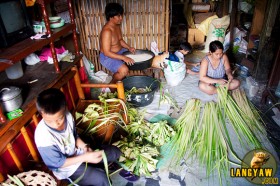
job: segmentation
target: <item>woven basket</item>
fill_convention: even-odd
[[[33,186],[56,186],[57,184],[55,180],[52,176],[47,173],[40,171],[34,170],[30,170],[32,171],[25,172],[19,173],[21,174],[16,175],[23,183],[24,185]],[[15,185],[16,185],[14,182],[9,179],[8,178],[5,182],[6,184]]]

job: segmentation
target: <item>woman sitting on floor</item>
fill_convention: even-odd
[[[227,55],[223,53],[224,47],[223,49],[223,44],[219,41],[214,41],[209,44],[209,54],[202,60],[199,74],[200,78],[199,86],[200,90],[210,95],[218,93],[217,92],[216,87],[219,86],[226,86],[228,82],[229,84],[229,90],[233,90],[239,87],[240,83],[240,81],[236,79],[234,79],[230,68],[230,64]]]

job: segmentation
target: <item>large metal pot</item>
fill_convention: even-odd
[[[138,89],[139,88],[143,88],[147,87],[151,88],[152,91],[150,92],[127,95],[127,101],[133,105],[135,107],[143,107],[148,105],[151,104],[154,98],[154,94],[155,92],[159,87],[159,82],[158,80],[148,76],[130,76],[124,79],[123,78],[123,82],[125,91],[131,90],[134,87]]]
[[[134,64],[130,66],[128,64],[128,68],[131,70],[143,70],[148,68],[151,67],[151,64],[154,57],[155,56],[153,52],[148,50],[143,50],[137,49],[134,54],[136,55],[147,54],[151,55],[152,57],[150,59],[139,62],[135,62]],[[134,55],[129,51],[127,51],[122,54],[124,55]]]
[[[9,112],[17,109],[21,107],[22,103],[22,100],[21,89],[17,87],[11,86],[9,87],[7,87],[0,90],[0,99],[4,112]]]

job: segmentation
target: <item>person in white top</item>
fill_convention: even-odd
[[[110,185],[109,180],[104,170],[95,165],[103,162],[102,153],[105,152],[108,162],[112,162],[117,161],[121,154],[121,152],[117,147],[110,145],[103,146],[101,150],[94,150],[81,139],[77,133],[75,126],[75,122],[71,114],[67,109],[65,96],[59,89],[51,88],[43,91],[38,95],[36,105],[39,113],[41,114],[42,118],[35,130],[35,142],[39,152],[44,162],[59,180],[68,179],[70,178],[73,181],[77,180],[84,172],[84,176],[78,182],[79,185],[95,185],[106,186]]]
[[[174,53],[179,59],[179,61],[183,62],[187,65],[187,69],[186,69],[188,74],[199,74],[199,67],[200,63],[196,63],[190,62],[185,60],[185,56],[190,53],[191,53],[192,49],[192,46],[187,42],[183,43],[181,43],[178,50]]]

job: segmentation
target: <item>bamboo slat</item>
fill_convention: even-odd
[[[122,26],[123,38],[128,44],[137,49],[150,49],[150,45],[152,41],[157,41],[160,52],[168,50],[169,38],[169,0],[105,0],[107,1],[99,0],[77,0],[76,13],[77,11],[76,19],[77,27],[80,33],[81,48],[83,53],[95,66],[95,71],[103,70],[107,73],[110,73],[99,63],[99,51],[100,47],[99,42],[99,36],[103,26],[107,22],[104,14],[106,3],[111,2],[117,2],[123,5],[124,10],[124,14]],[[140,74],[141,72],[134,71],[135,74]]]

